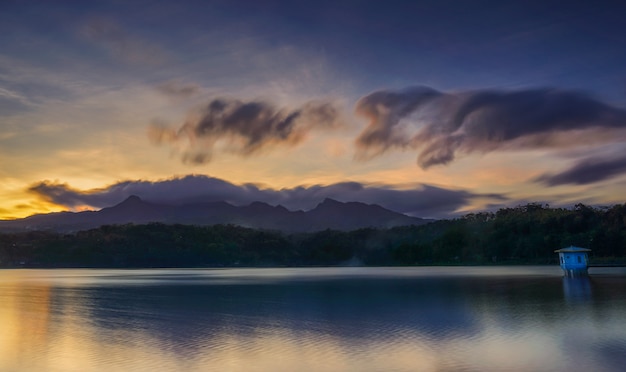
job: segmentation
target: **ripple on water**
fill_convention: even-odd
[[[524,268],[506,276],[500,267],[493,270],[444,268],[354,269],[343,271],[337,269],[197,270],[77,271],[24,272],[10,279],[2,272],[0,284],[0,370],[17,371],[184,371],[490,371],[565,370],[622,371],[626,349],[625,278],[617,276],[592,277],[590,289],[570,300],[560,275],[549,269]]]

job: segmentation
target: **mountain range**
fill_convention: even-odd
[[[389,228],[399,226],[424,224],[433,220],[412,217],[386,209],[377,205],[354,202],[341,202],[331,199],[326,199],[310,211],[290,211],[282,206],[274,206],[261,202],[255,202],[246,206],[235,206],[223,201],[177,205],[159,204],[145,201],[136,196],[131,196],[119,204],[96,211],[62,212],[35,215],[21,219],[0,221],[0,231],[6,232],[15,231],[51,230],[61,232],[72,232],[96,228],[103,225],[126,224],[144,224],[154,222],[169,224],[206,225],[230,224],[259,229],[277,230],[287,232],[312,232],[330,229],[346,231],[369,227],[380,228]]]

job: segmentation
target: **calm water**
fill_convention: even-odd
[[[0,371],[412,371],[626,371],[626,270],[592,269],[590,279],[562,279],[559,267],[460,268],[370,268],[123,270],[0,270]]]

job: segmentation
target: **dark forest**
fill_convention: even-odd
[[[528,204],[522,206],[501,209],[496,212],[472,213],[456,219],[442,220],[419,226],[409,226],[386,229],[365,228],[347,232],[328,230],[311,233],[289,234],[276,231],[256,230],[233,225],[195,226],[154,223],[142,225],[106,225],[99,228],[69,234],[41,231],[0,234],[0,267],[101,267],[124,268],[155,267],[310,266],[356,265],[379,266],[412,265],[557,264],[554,250],[572,245],[591,248],[591,264],[622,263],[626,260],[626,204],[609,207],[592,207],[580,204],[571,209],[555,208],[539,204]]]

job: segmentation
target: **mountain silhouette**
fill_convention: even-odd
[[[432,221],[427,219],[412,217],[386,209],[380,206],[356,202],[341,202],[331,199],[326,199],[310,211],[290,211],[282,206],[274,206],[261,202],[254,202],[246,206],[234,206],[225,202],[210,202],[176,205],[151,203],[133,195],[117,205],[96,211],[70,212],[63,212],[35,215],[21,219],[0,221],[0,231],[51,230],[61,232],[73,232],[99,227],[103,225],[124,224],[144,224],[154,222],[169,224],[182,224],[206,226],[220,224],[230,224],[259,229],[277,230],[287,232],[312,232],[330,229],[346,231],[369,227],[380,228],[388,228],[407,225],[419,225]]]

